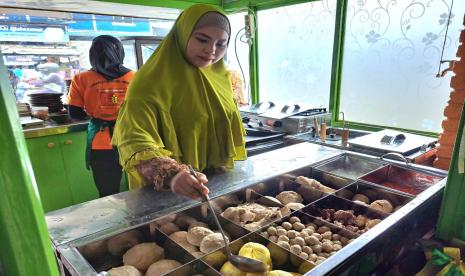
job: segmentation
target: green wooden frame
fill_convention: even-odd
[[[221,0],[96,0],[103,2],[109,2],[123,4],[139,5],[144,6],[160,7],[165,8],[184,9],[194,4],[199,3],[204,3],[219,6],[223,5]]]
[[[348,0],[337,0],[335,30],[333,48],[330,90],[329,110],[332,112],[331,121],[331,126],[341,127],[343,123],[339,116],[342,74],[343,65],[344,43],[346,23],[346,19]],[[316,1],[314,0],[223,0],[223,7],[226,11],[232,13],[249,9],[249,13],[255,13],[262,10]],[[259,84],[258,47],[258,41],[259,31],[257,26],[254,40],[250,54],[250,72],[251,94],[252,103],[258,103],[260,98],[259,91]],[[439,133],[433,132],[428,132],[402,128],[397,128],[385,126],[345,121],[346,125],[350,125],[351,128],[364,130],[375,131],[387,128],[398,130],[404,132],[412,133],[432,137],[437,137]],[[258,21],[259,19],[255,16]]]
[[[0,253],[0,269],[6,275],[59,275],[57,266],[46,224],[27,149],[26,143],[16,107],[14,95],[8,77],[8,72],[3,63],[3,58],[0,53],[0,143],[2,150],[0,161],[0,242],[2,249]]]

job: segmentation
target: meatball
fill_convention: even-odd
[[[376,200],[370,204],[370,207],[387,213],[391,213],[393,211],[393,207],[391,203],[389,201],[385,200]]]
[[[187,241],[191,244],[196,246],[200,246],[201,241],[207,236],[213,233],[210,229],[202,227],[192,227],[187,233]]]
[[[289,203],[302,203],[303,201],[303,199],[301,195],[293,191],[284,191],[282,192],[276,196],[276,200],[277,199],[284,205],[288,204]]]
[[[355,194],[352,199],[354,201],[359,201],[363,202],[367,204],[370,204],[370,200],[369,199],[366,195],[362,194]]]

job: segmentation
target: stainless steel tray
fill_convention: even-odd
[[[320,168],[343,160],[342,164],[365,161],[363,164],[376,164],[378,168],[393,163],[357,154],[347,153],[323,149],[319,147],[299,144],[287,149],[282,149],[270,154],[256,155],[247,166],[238,166],[234,171],[239,175],[223,174],[220,178],[210,177],[213,199],[220,200],[220,195],[236,194],[241,201],[250,200],[260,202],[267,196],[272,196],[284,189],[294,189],[296,184],[292,182],[286,174],[303,175],[316,178],[323,183],[333,187],[336,191],[332,195],[322,194],[314,198],[306,198],[304,209],[290,214],[306,217],[302,214],[317,215],[314,208],[347,206],[384,220],[375,227],[356,239],[334,255],[309,271],[307,275],[319,275],[344,271],[348,263],[359,261],[356,257],[366,251],[369,244],[376,244],[377,239],[385,236],[412,216],[418,219],[417,210],[435,205],[429,204],[430,200],[438,197],[444,186],[445,178],[417,196],[404,199],[410,203],[390,215],[338,197],[340,191],[354,187],[344,170],[339,174],[333,170],[330,174]],[[134,229],[145,233],[145,239],[154,239],[163,244],[171,240],[162,231],[156,230],[154,235],[150,233],[150,224],[169,214],[183,212],[204,221],[212,226],[208,216],[202,216],[203,205],[192,201],[186,201],[173,206],[166,206],[167,197],[159,204],[168,211],[160,209],[156,202],[162,200],[146,189],[97,200],[93,205],[94,209],[90,210],[86,204],[75,206],[46,215],[48,219],[54,219],[53,236],[61,238],[53,240],[64,263],[72,275],[89,274],[98,272],[100,262],[94,263],[94,267],[88,264],[92,262],[81,254],[84,246],[109,239],[121,233]],[[196,272],[209,271],[215,275],[216,270],[203,261],[203,257],[198,259],[179,247],[173,251],[187,259],[180,259]],[[223,220],[224,225],[230,225],[229,230],[233,240],[251,240],[269,243],[265,237],[256,238],[262,229],[252,233],[233,223],[229,223]],[[119,205],[119,211],[110,216],[114,222],[120,213],[120,224],[112,224],[107,228],[101,227],[106,219],[105,215],[100,218],[99,202],[102,202],[106,210]],[[427,171],[442,178],[446,176],[442,171],[411,165],[410,170]],[[83,217],[86,211],[89,218],[81,218],[82,228],[74,228],[69,225],[77,225],[73,220],[73,215],[78,214]],[[270,226],[287,218],[270,221],[262,227]],[[149,207],[151,210],[140,211],[137,206]],[[313,153],[320,153],[320,155],[305,159]],[[283,166],[277,171],[274,166],[279,163]],[[126,204],[124,209],[122,204],[116,204],[121,200]],[[90,219],[91,224],[85,224],[85,219]],[[336,182],[323,182],[335,178]],[[97,225],[100,226],[94,229],[88,227]],[[365,171],[356,174],[362,176]],[[79,232],[84,227],[87,231]],[[144,201],[153,202],[147,205]],[[238,204],[231,201],[230,205]],[[244,171],[246,167],[251,171]]]
[[[381,131],[372,133],[371,134],[349,140],[350,147],[358,147],[367,149],[381,153],[394,152],[407,156],[414,152],[419,150],[423,145],[427,146],[437,141],[437,139],[429,137],[406,133],[404,133],[397,131],[385,129]],[[394,137],[399,134],[403,134],[405,136],[405,140],[401,143],[397,144],[394,140],[388,143],[383,143],[382,140],[384,136]]]
[[[355,155],[343,155],[343,156],[316,167],[318,169],[332,174],[337,175],[351,179],[355,180],[365,174],[375,170],[383,166],[383,163],[381,163],[372,159],[362,158]]]

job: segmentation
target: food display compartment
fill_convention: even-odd
[[[360,178],[363,180],[412,195],[416,195],[442,180],[444,178],[437,176],[433,175],[389,164],[377,170]]]
[[[210,210],[203,205],[200,205],[178,213],[173,214],[170,219],[168,216],[165,220],[157,220],[150,224],[157,228],[158,228],[168,236],[174,232],[173,230],[166,232],[165,228],[167,224],[175,224],[177,227],[176,231],[187,231],[191,228],[196,226],[200,226],[208,228],[214,232],[218,232],[218,229],[210,211]],[[239,227],[235,224],[224,218],[218,215],[218,219],[223,229],[231,240],[232,241],[241,237],[249,233],[245,228]],[[171,219],[171,222],[167,221]]]
[[[386,213],[392,213],[396,211],[414,198],[413,197],[391,190],[366,182],[362,181],[357,181],[342,189],[336,192],[337,196],[353,201],[360,204],[366,204],[375,209],[377,209]]]
[[[301,208],[329,194],[335,193],[338,190],[348,185],[353,181],[318,170],[310,168],[304,171],[300,170],[300,171],[291,172],[271,180],[265,183],[265,188],[260,190],[260,194],[267,197],[280,198],[279,194],[283,192],[293,191],[299,194],[303,199]],[[286,202],[281,201],[284,206]],[[296,208],[290,208],[294,210]]]
[[[315,217],[320,218],[347,230],[359,234],[361,234],[367,231],[389,215],[385,213],[362,204],[358,204],[346,199],[331,195],[327,196],[307,206],[303,209],[301,211]]]
[[[154,243],[164,249],[164,259],[174,260],[181,264],[189,263],[195,259],[190,253],[156,228],[151,234],[147,225],[121,233],[108,238],[90,243],[76,248],[96,272],[106,271],[123,265],[123,256],[132,248],[143,243]],[[145,272],[143,268],[141,271]]]
[[[221,217],[240,227],[252,232],[257,230],[264,226],[268,225],[277,220],[291,213],[290,209],[284,206],[278,201],[261,195],[250,189],[246,189],[241,192],[239,196],[243,196],[244,199],[233,205],[226,208],[221,209],[222,211],[218,212],[220,217]],[[218,205],[218,201],[216,199],[213,204]],[[220,200],[224,200],[221,197]]]
[[[282,248],[275,243],[254,232],[249,234],[238,240],[237,240],[230,244],[232,251],[239,252],[242,247],[249,242],[256,243],[266,246],[270,254],[272,261],[272,266],[271,270],[281,270],[303,274],[312,269],[315,265],[308,261],[301,258]],[[227,262],[226,257],[226,250],[223,248],[201,258],[202,260],[216,269],[223,275],[237,275],[235,274],[227,274],[232,272],[222,266]],[[260,254],[258,249],[255,254]]]
[[[367,158],[357,157],[354,155],[344,154],[344,155],[334,160],[329,161],[316,167],[317,169],[339,176],[354,180],[383,166],[383,164],[372,160],[368,160]]]
[[[221,276],[222,274],[201,260],[196,260],[194,261],[186,264],[164,275],[169,276],[178,276],[193,275],[214,276]]]
[[[298,256],[303,259],[308,261],[314,266],[316,266],[333,256],[336,255],[338,251],[358,237],[359,235],[330,223],[299,211],[297,211],[276,222],[269,226],[262,228],[258,233],[278,246],[287,252],[289,256]]]
[[[342,188],[346,186],[354,180],[354,179],[342,177],[316,168],[328,162],[323,161],[314,165],[291,171],[277,178],[283,178],[294,181],[297,176],[302,176],[315,179],[323,184],[336,190]]]
[[[182,212],[170,215],[150,223],[150,230],[157,229],[164,233],[167,236],[189,252],[194,258],[198,258],[217,249],[215,248],[208,251],[206,248],[211,248],[211,245],[203,247],[198,238],[193,238],[197,235],[206,236],[206,235],[219,232],[211,212],[208,208],[204,208],[205,206],[201,205],[189,209]],[[247,230],[224,218],[219,215],[218,219],[226,235],[231,242],[249,233]],[[196,231],[191,229],[197,226],[202,227],[201,229],[197,228]],[[215,244],[213,241],[209,244]],[[191,238],[188,237],[189,234]]]

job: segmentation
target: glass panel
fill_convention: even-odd
[[[142,57],[143,63],[144,64],[149,59],[152,54],[156,49],[158,46],[158,44],[141,44]]]
[[[447,74],[444,78],[436,78],[448,17],[450,1],[436,0],[406,1],[371,1],[349,0],[345,41],[340,110],[345,112],[345,119],[358,122],[426,131],[440,132],[444,108],[451,90],[449,86],[452,73]],[[462,27],[462,18],[465,7],[465,1],[455,1],[453,8],[443,60],[455,59],[458,43],[459,31]]]
[[[122,37],[128,37],[155,36],[162,37],[167,34],[174,22],[174,19],[158,19],[135,17],[99,15],[92,14],[64,13],[62,17],[55,17],[47,11],[29,10],[22,10],[18,15],[14,10],[10,9],[13,14],[1,14],[0,21],[5,30],[0,33],[0,50],[3,55],[4,62],[9,72],[10,80],[16,96],[17,101],[26,101],[30,100],[25,95],[34,91],[46,91],[51,90],[67,94],[67,87],[75,75],[91,68],[88,51],[93,37],[104,34]],[[126,57],[123,65],[133,70],[137,70],[137,65],[134,45],[134,41],[124,45]],[[154,45],[148,45],[143,50],[143,58],[145,62],[151,54]],[[66,94],[61,99],[66,103]],[[54,38],[54,34],[61,39]],[[53,69],[53,73],[47,72]]]
[[[317,106],[328,107],[329,99],[334,29],[336,0],[325,0],[262,11],[258,13],[259,43],[259,73],[260,101],[289,102],[287,103],[307,102]]]
[[[242,82],[242,88],[243,92],[242,103],[243,104],[250,102],[250,93],[249,82],[250,78],[249,71],[249,46],[246,41],[244,27],[245,27],[244,16],[247,14],[243,12],[231,15],[228,15],[231,25],[231,37],[228,48],[225,60],[227,67],[234,72],[235,79],[239,78]],[[234,79],[233,84],[234,86]]]
[[[137,62],[136,58],[135,45],[133,40],[129,41],[124,41],[123,44],[124,52],[125,50],[124,66],[134,71],[137,71]]]

